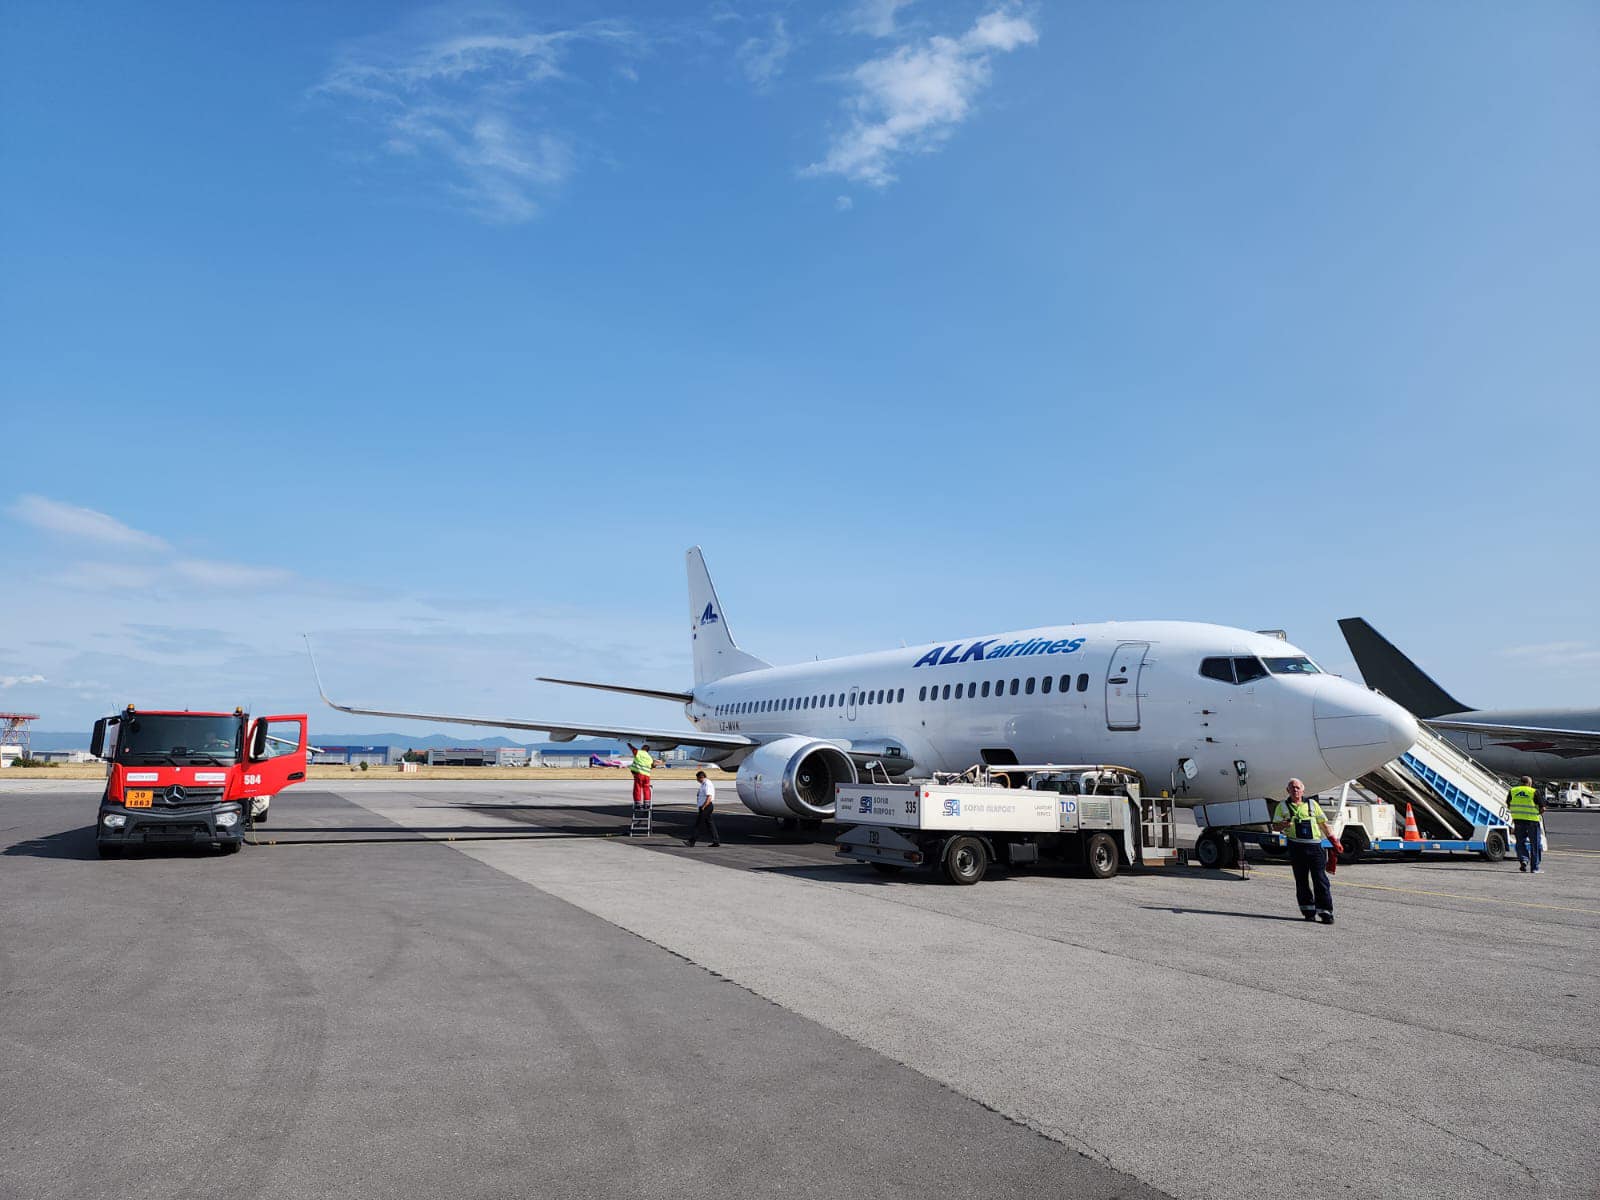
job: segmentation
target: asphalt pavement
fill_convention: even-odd
[[[1553,813],[1549,872],[1536,878],[1471,857],[1355,864],[1336,876],[1338,926],[1308,926],[1295,918],[1287,869],[1257,862],[1247,875],[1182,868],[1096,881],[1070,871],[997,872],[973,889],[912,875],[889,879],[834,858],[827,834],[787,831],[724,803],[722,848],[682,846],[692,784],[662,781],[656,837],[628,840],[626,798],[587,782],[463,784],[388,780],[307,786],[280,796],[256,844],[230,859],[174,851],[103,863],[92,857],[93,792],[0,788],[1,982],[8,1004],[0,1118],[0,1196],[637,1195],[1167,1194],[1182,1196],[1595,1196],[1600,1163],[1588,1125],[1599,1106],[1600,1025],[1592,1002],[1600,948],[1600,813]]]

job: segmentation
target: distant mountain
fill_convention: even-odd
[[[392,732],[362,733],[319,733],[313,725],[311,739],[312,745],[381,745],[423,750],[456,747],[518,747],[560,754],[615,754],[623,752],[625,748],[621,743],[592,739],[581,739],[568,743],[521,743],[499,736],[454,736],[439,734],[424,737]],[[90,731],[77,732],[41,731],[31,733],[31,745],[34,750],[43,751],[88,749],[91,738]]]

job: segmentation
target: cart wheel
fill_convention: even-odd
[[[1482,853],[1483,858],[1491,862],[1498,862],[1505,858],[1507,851],[1506,839],[1500,831],[1490,831],[1485,840],[1485,847]]]
[[[1091,876],[1098,879],[1107,879],[1115,876],[1119,865],[1119,856],[1115,841],[1106,833],[1096,833],[1090,837],[1086,849],[1086,865]]]
[[[1218,869],[1225,863],[1224,847],[1220,836],[1209,830],[1202,833],[1197,840],[1195,849],[1197,859],[1202,867],[1208,869]]]
[[[943,859],[944,874],[949,882],[959,885],[972,885],[982,879],[989,865],[989,856],[981,840],[969,836],[959,836],[951,840],[947,845]]]
[[[876,872],[886,875],[896,875],[902,872],[905,868],[901,865],[874,861],[869,864]]]

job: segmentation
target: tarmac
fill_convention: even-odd
[[[828,833],[784,833],[729,800],[718,807],[725,845],[685,848],[691,781],[658,783],[656,836],[628,840],[625,785],[556,781],[462,783],[389,779],[307,784],[283,794],[242,855],[166,850],[100,862],[91,834],[97,789],[68,781],[0,783],[0,1044],[0,1197],[809,1196],[1018,1195],[1228,1197],[1592,1197],[1600,1193],[1597,973],[1600,969],[1600,812],[1552,813],[1545,874],[1463,856],[1345,865],[1335,878],[1336,926],[1301,922],[1286,867],[1258,862],[1247,873],[1175,867],[1098,881],[1064,870],[997,872],[970,889],[911,874],[890,878],[834,859]]]

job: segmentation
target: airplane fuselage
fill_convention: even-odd
[[[1445,714],[1431,719],[1528,727],[1525,732],[1477,731],[1441,728],[1436,731],[1462,751],[1495,772],[1513,778],[1526,775],[1538,780],[1573,781],[1600,779],[1600,755],[1561,747],[1539,737],[1536,729],[1600,731],[1600,711],[1593,709],[1525,709],[1521,710],[1469,710]]]
[[[1192,802],[1280,794],[1287,778],[1300,777],[1310,793],[1326,789],[1395,758],[1415,742],[1415,723],[1405,710],[1362,686],[1318,671],[1304,652],[1276,637],[1215,625],[1162,620],[1047,627],[731,675],[696,686],[685,712],[697,730],[745,735],[764,742],[780,736],[813,737],[859,753],[898,749],[915,761],[917,772],[963,770],[977,763],[1106,762],[1136,768],[1152,788],[1170,790]]]

